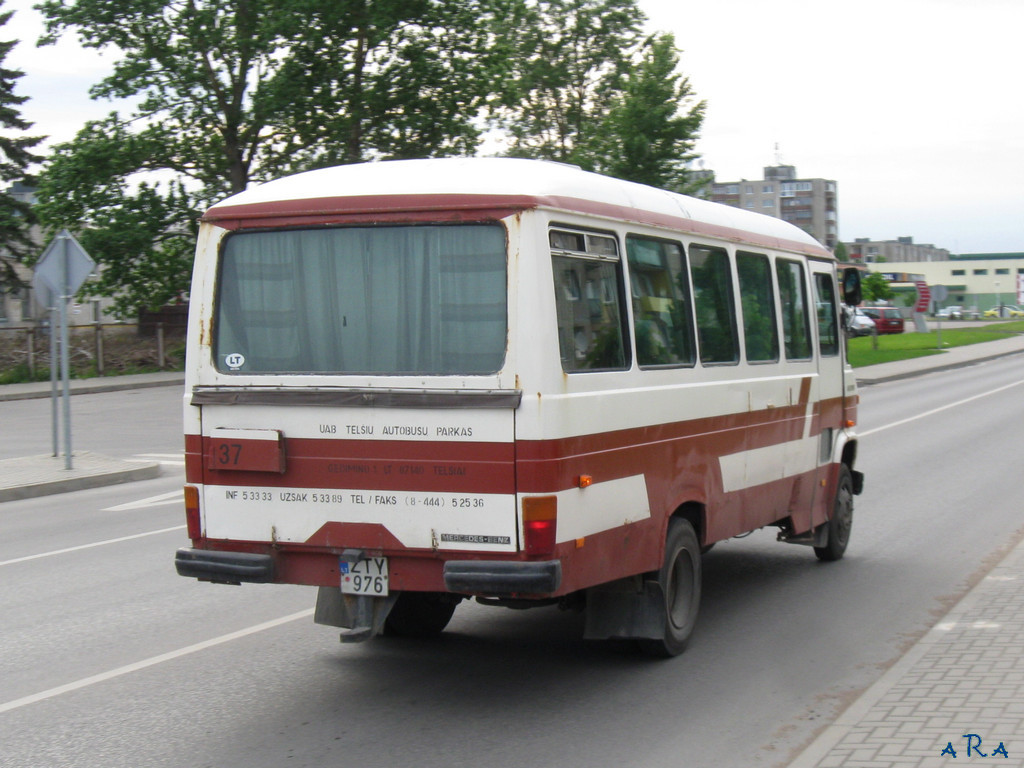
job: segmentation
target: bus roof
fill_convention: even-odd
[[[459,211],[467,218],[484,210],[508,212],[538,208],[569,211],[634,222],[829,258],[831,254],[807,233],[792,224],[764,215],[586,171],[574,166],[548,161],[511,158],[440,158],[436,159],[383,161],[332,167],[296,174],[252,187],[211,207],[202,219],[226,228],[312,224],[343,220],[348,217],[418,213],[422,215],[444,211]]]

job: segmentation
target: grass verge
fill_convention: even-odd
[[[877,341],[871,337],[860,337],[849,340],[849,361],[854,368],[938,354],[944,349],[998,340],[1024,332],[1024,320],[969,328],[943,327],[940,332],[894,334],[877,336]],[[941,333],[941,349],[938,343]]]

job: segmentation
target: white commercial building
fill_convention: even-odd
[[[884,273],[899,294],[912,292],[914,281],[922,279],[930,286],[946,286],[948,297],[937,307],[957,305],[982,312],[1000,305],[1014,305],[1024,308],[1024,253],[1006,253],[1002,254],[967,254],[951,256],[948,261],[926,261],[889,263],[883,262],[866,264],[870,271]]]

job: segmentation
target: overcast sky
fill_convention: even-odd
[[[698,97],[707,101],[706,119],[697,149],[720,181],[763,178],[763,167],[780,162],[796,166],[799,176],[829,178],[838,183],[840,237],[885,240],[905,236],[959,253],[1024,251],[1024,0],[717,0],[710,2],[639,0],[654,29],[673,32],[683,53],[681,65]],[[22,112],[38,132],[61,142],[71,139],[85,120],[104,116],[114,105],[89,101],[87,90],[109,70],[111,57],[78,48],[71,39],[40,50],[33,46],[42,28],[32,0],[6,0],[2,8],[17,13],[0,32],[0,39],[23,40],[4,63],[27,73],[17,84],[18,93],[30,97]]]

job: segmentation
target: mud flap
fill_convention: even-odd
[[[641,638],[660,639],[665,636],[666,609],[665,594],[657,580],[645,579],[638,585],[636,579],[628,578],[587,590],[584,639],[598,640],[615,639],[637,639]]]
[[[314,623],[344,628],[339,638],[342,643],[352,643],[364,641],[380,633],[386,619],[400,594],[396,591],[385,597],[375,597],[343,594],[338,587],[324,587],[319,587],[314,616]]]

